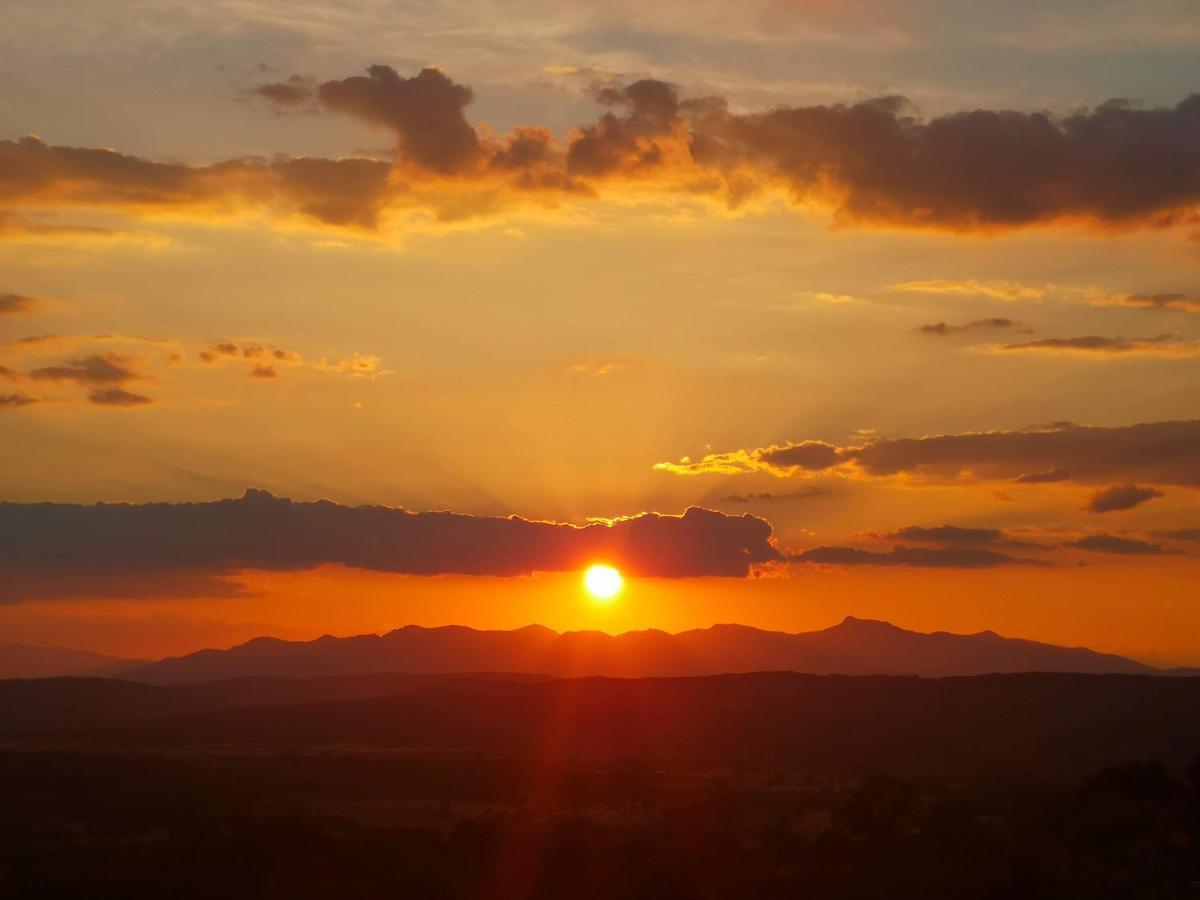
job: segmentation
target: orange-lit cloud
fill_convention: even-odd
[[[406,78],[387,66],[375,65],[362,75],[317,83],[301,77],[259,86],[250,92],[280,110],[318,109],[349,115],[393,133],[396,159],[279,157],[233,159],[201,167],[164,163],[100,149],[49,146],[35,137],[0,142],[0,208],[113,207],[134,213],[185,212],[211,217],[255,213],[368,232],[378,231],[392,212],[416,212],[447,221],[503,212],[524,204],[556,205],[569,199],[642,190],[705,198],[736,208],[757,197],[782,196],[797,206],[830,210],[837,224],[931,229],[960,233],[990,232],[1053,223],[1082,224],[1106,229],[1152,227],[1191,220],[1200,196],[1190,160],[1200,112],[1200,94],[1171,107],[1142,109],[1115,100],[1069,116],[983,109],[922,120],[901,97],[886,97],[849,104],[778,108],[756,113],[733,112],[721,97],[684,98],[667,82],[646,79],[626,85],[604,83],[594,97],[611,110],[560,140],[543,126],[523,125],[501,139],[471,124],[466,115],[473,91],[432,67]]]
[[[874,440],[860,445],[838,446],[817,440],[709,454],[697,460],[657,463],[656,470],[683,475],[736,475],[761,471],[778,477],[804,477],[818,472],[860,477],[916,476],[939,480],[967,478],[1040,483],[1070,479],[1082,483],[1104,483],[1116,480],[1142,481],[1163,485],[1200,486],[1200,420],[1183,420],[1107,428],[1063,423],[1020,431],[1001,431],[938,435],[916,438]]]
[[[1200,355],[1200,341],[1181,342],[1174,335],[1166,334],[1143,338],[1088,336],[1065,338],[1049,338],[1026,342],[998,345],[992,349],[999,352],[1038,353],[1083,356],[1097,358],[1121,356],[1150,356],[1170,358],[1184,358]]]

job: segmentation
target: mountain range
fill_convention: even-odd
[[[68,676],[116,676],[148,664],[151,660],[139,659],[125,659],[82,650],[51,646],[42,646],[18,643],[0,644],[0,679],[19,678],[34,678]]]
[[[787,671],[813,674],[942,676],[1026,672],[1064,672],[1088,674],[1194,674],[1196,670],[1162,670],[1125,657],[1001,636],[990,631],[973,634],[925,633],[905,630],[885,622],[848,617],[838,625],[819,631],[789,634],[729,624],[671,634],[656,629],[612,635],[594,631],[560,632],[536,625],[509,631],[485,631],[460,626],[426,627],[406,626],[382,635],[326,636],[305,643],[264,637],[224,650],[205,650],[124,671],[120,677],[152,684],[185,684],[251,676],[308,678],[383,673],[516,673],[571,677],[600,676],[623,677],[692,676],[763,671]]]

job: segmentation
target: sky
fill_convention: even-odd
[[[927,631],[996,632],[1177,664],[1200,665],[1200,243],[1200,22],[1193,3],[761,0],[744,3],[513,2],[48,0],[0,10],[0,636],[147,658],[233,644],[263,633],[299,639],[426,625],[680,630],[733,621],[791,632],[826,627],[851,614]],[[628,576],[617,602],[597,605],[580,590],[580,569],[608,561]]]

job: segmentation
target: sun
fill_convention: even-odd
[[[613,600],[623,587],[624,579],[618,570],[612,566],[601,564],[596,564],[589,567],[584,573],[583,579],[585,588],[594,600],[601,602],[607,602]]]

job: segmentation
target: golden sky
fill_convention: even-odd
[[[851,613],[923,630],[994,631],[1179,663],[1200,664],[1200,611],[1189,589],[1200,573],[1200,230],[1200,26],[1186,3],[755,0],[747,5],[507,2],[49,2],[6,12],[0,54],[0,501],[0,633],[9,639],[155,657],[265,635],[304,638],[422,624],[676,630],[731,621],[790,631],[824,627]],[[579,591],[578,567],[606,553],[631,576],[618,602],[600,609]]]

